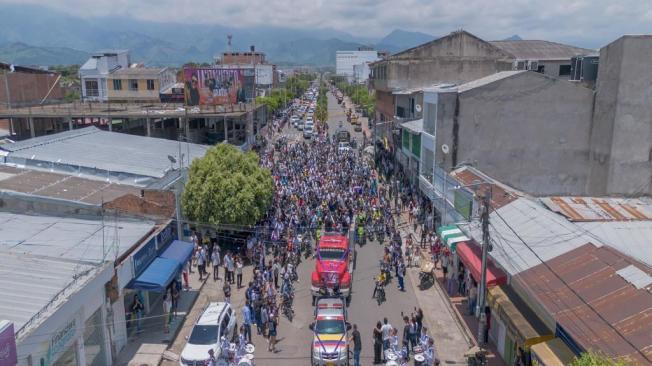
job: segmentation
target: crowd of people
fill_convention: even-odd
[[[266,217],[246,241],[246,250],[236,253],[227,250],[222,254],[215,238],[195,232],[192,237],[196,249],[192,261],[183,268],[184,288],[189,289],[189,277],[195,267],[201,281],[210,277],[217,282],[220,278],[220,266],[224,269],[223,293],[225,301],[230,302],[232,284],[238,289],[245,287],[245,303],[241,310],[242,323],[238,332],[239,344],[252,343],[252,328],[256,326],[256,332],[268,340],[268,351],[276,352],[279,316],[285,315],[291,322],[293,312],[294,284],[298,280],[297,269],[303,258],[308,258],[315,243],[323,232],[347,232],[352,228],[357,245],[365,245],[369,239],[379,241],[384,247],[373,297],[387,285],[394,276],[399,290],[405,291],[404,279],[406,268],[418,264],[421,252],[435,242],[432,227],[425,224],[432,214],[420,205],[416,194],[390,162],[384,160],[375,162],[380,174],[374,168],[373,160],[363,158],[361,150],[340,150],[336,141],[330,138],[326,129],[310,141],[295,141],[286,137],[267,139],[283,129],[283,124],[277,124],[258,145],[262,165],[271,170],[275,188],[272,205]],[[391,326],[386,319],[373,330],[374,364],[383,362],[389,350],[400,356],[401,365],[410,360],[410,354],[419,346],[426,358],[424,365],[433,365],[436,359],[434,342],[423,325],[423,312],[415,307],[414,314],[402,317],[405,322],[401,339],[398,329]],[[414,244],[410,235],[405,243],[395,221],[395,214],[408,211],[410,224],[422,223],[423,240]],[[354,360],[359,366],[360,336],[357,326],[351,339],[353,351],[358,350],[358,358]],[[245,264],[252,266],[252,278],[246,286],[242,285],[242,271]]]

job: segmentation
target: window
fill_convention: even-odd
[[[155,85],[154,80],[150,79],[148,79],[147,82],[147,90],[155,90]]]
[[[569,76],[571,71],[571,65],[560,65],[559,68],[559,76]]]
[[[129,90],[136,91],[138,90],[138,80],[134,79],[129,79]]]
[[[114,79],[113,82],[113,89],[116,90],[122,90],[122,80],[118,79]]]
[[[85,83],[86,92],[86,96],[91,97],[95,97],[99,96],[99,91],[98,84],[97,80],[86,80]]]
[[[188,343],[196,345],[206,345],[213,344],[217,342],[217,333],[218,329],[217,325],[195,325],[192,330],[191,334],[188,340]]]
[[[544,74],[545,72],[545,66],[543,65],[538,65],[537,70],[535,70],[539,73],[540,73]]]

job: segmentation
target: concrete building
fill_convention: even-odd
[[[246,52],[241,52],[235,51],[233,52],[229,51],[227,52],[223,52],[220,61],[216,60],[216,63],[226,65],[253,64],[266,64],[266,58],[265,53],[252,51]]]
[[[60,75],[56,73],[33,68],[12,65],[4,63],[0,63],[0,108],[14,108],[44,104],[48,104],[62,101],[64,96],[61,86],[59,84]]]
[[[600,68],[595,90],[587,83],[569,82],[557,74],[548,76],[544,69],[535,71],[503,71],[461,84],[440,84],[432,88],[421,87],[393,90],[391,99],[381,90],[377,97],[378,104],[391,103],[391,111],[381,106],[378,111],[382,118],[390,113],[394,115],[394,122],[402,124],[407,120],[423,118],[422,146],[428,149],[421,156],[421,170],[426,169],[425,176],[432,176],[436,166],[448,171],[459,165],[471,165],[481,169],[507,184],[534,195],[602,195],[621,194],[631,196],[652,195],[652,116],[651,101],[645,90],[650,81],[642,69],[637,69],[638,61],[652,55],[652,36],[625,36],[602,49],[600,57],[605,66]],[[382,74],[389,65],[379,61],[374,66]]]
[[[456,31],[446,36],[401,52],[392,55],[384,59],[371,64],[371,70],[372,84],[376,92],[376,113],[375,120],[380,121],[389,121],[393,119],[395,108],[392,92],[399,90],[421,88],[440,83],[461,83],[469,81],[512,68],[512,56],[501,49],[465,31]]]
[[[111,364],[112,359],[127,342],[127,328],[125,320],[125,306],[123,297],[114,298],[106,290],[114,278],[125,287],[133,277],[131,257],[119,274],[114,273],[113,259],[126,254],[154,232],[154,222],[121,219],[119,223],[106,224],[99,218],[89,219],[44,215],[31,215],[6,212],[4,207],[0,215],[0,265],[5,272],[0,279],[0,287],[6,290],[0,298],[0,311],[3,317],[14,323],[18,360],[18,365],[78,365]]]
[[[339,76],[346,77],[348,82],[353,82],[354,78],[354,66],[369,62],[373,62],[379,59],[378,52],[374,50],[367,50],[345,51],[336,51],[336,75]]]
[[[238,69],[245,70],[245,78],[253,78],[253,71],[255,68],[255,79],[256,85],[260,88],[275,88],[278,84],[278,75],[276,75],[276,65],[268,64],[221,64],[217,67],[228,69]]]
[[[565,80],[569,80],[571,73],[571,60],[576,57],[595,53],[595,50],[581,48],[549,41],[541,40],[505,40],[501,41],[490,41],[491,44],[503,50],[513,56],[512,66],[512,70],[528,70],[542,73],[548,76]]]
[[[497,179],[518,189],[542,195],[557,194],[584,194],[588,184],[588,159],[589,143],[592,121],[592,107],[593,91],[586,87],[530,71],[504,71],[456,87],[427,89],[424,93],[424,139],[434,140],[434,163],[448,171],[461,164],[472,165],[490,174]]]
[[[138,102],[143,103],[160,101],[160,94],[176,83],[176,72],[168,68],[155,68],[131,67],[129,68],[116,70],[108,75],[107,80],[108,85],[107,98],[108,102]]]
[[[81,82],[81,93],[82,101],[102,101],[104,102],[108,100],[108,83],[107,81],[109,74],[120,69],[125,69],[129,67],[130,63],[130,57],[127,50],[103,50],[95,53],[81,66],[79,71]]]
[[[549,361],[541,364],[567,364],[569,359],[587,350],[597,350],[613,358],[623,358],[635,364],[650,363],[650,319],[646,315],[652,305],[652,296],[649,291],[652,281],[650,263],[652,252],[645,247],[644,240],[631,241],[636,237],[645,237],[652,227],[650,202],[617,198],[562,197],[533,198],[490,177],[477,169],[466,166],[445,175],[448,188],[445,198],[433,201],[439,210],[454,212],[446,216],[456,224],[438,228],[443,243],[453,252],[451,267],[462,270],[476,282],[480,280],[482,229],[478,217],[481,197],[490,192],[491,204],[489,233],[493,248],[487,257],[487,299],[493,315],[489,338],[502,358],[510,364],[519,348],[534,358],[545,356],[538,351],[554,342],[557,351],[545,355]],[[619,235],[617,227],[627,226]],[[444,182],[437,181],[438,188]]]
[[[652,195],[652,94],[650,90],[652,75],[646,66],[646,60],[652,59],[652,35],[626,35],[601,48],[593,118],[593,126],[591,131],[590,170],[591,188],[588,193],[592,195],[599,195],[604,193],[630,195]]]

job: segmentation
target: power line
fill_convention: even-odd
[[[555,271],[551,268],[549,264],[540,257],[538,253],[531,248],[525,241],[507,222],[500,214],[498,211],[494,211],[501,220],[510,230],[537,258],[552,274],[556,277],[584,304],[590,309],[621,338],[646,360],[651,363],[652,361],[628,339],[606,319],[590,304],[581,297],[574,288],[573,288]]]

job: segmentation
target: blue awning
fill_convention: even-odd
[[[175,260],[182,266],[189,260],[193,252],[194,246],[192,243],[190,243],[178,240],[174,240],[165,250],[165,251],[158,256],[161,258],[163,258]]]
[[[174,279],[180,268],[180,264],[177,260],[156,257],[149,265],[136,279],[132,280],[130,284],[126,287],[133,289],[159,292],[163,292],[172,281]]]

